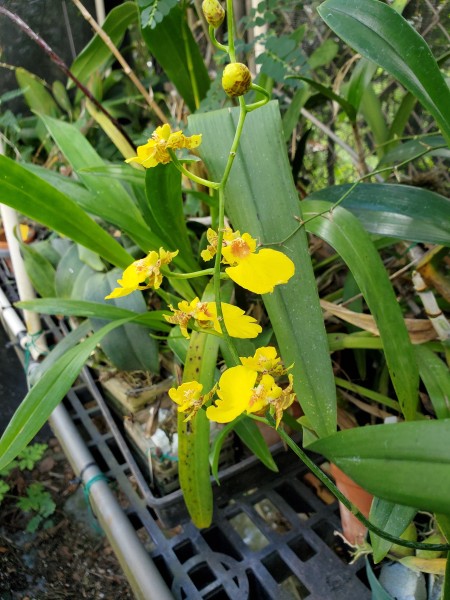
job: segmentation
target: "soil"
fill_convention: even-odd
[[[15,469],[3,479],[11,487],[0,506],[0,600],[109,599],[116,597],[122,600],[133,599],[133,594],[117,560],[103,533],[99,529],[68,464],[55,438],[49,440],[49,446],[43,457],[31,471]],[[25,496],[27,485],[38,481],[50,494],[57,508],[41,525],[35,533],[25,531],[32,515],[16,507],[17,498]]]

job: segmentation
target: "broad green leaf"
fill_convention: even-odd
[[[58,297],[64,298],[83,299],[84,289],[87,281],[91,276],[95,274],[94,270],[79,259],[78,248],[74,243],[67,251],[61,259],[56,269],[55,280],[55,292]]]
[[[64,235],[96,252],[112,264],[123,267],[128,266],[133,259],[111,236],[98,225],[79,207],[75,204],[65,195],[38,177],[10,159],[0,155],[0,190],[2,197],[2,202],[16,209],[21,213]]]
[[[57,298],[47,298],[18,302],[14,305],[22,309],[38,312],[42,314],[71,316],[75,316],[109,320],[128,319],[133,321],[143,326],[161,331],[171,331],[171,327],[164,319],[163,315],[168,313],[164,311],[152,311],[141,314],[132,311],[125,308],[121,308],[113,305],[81,300],[76,300]]]
[[[24,96],[29,107],[34,111],[38,113],[49,115],[56,118],[60,113],[58,106],[50,93],[46,88],[43,82],[37,77],[23,68],[18,67],[15,72],[17,81],[22,90],[24,90]]]
[[[104,66],[112,55],[111,51],[105,44],[97,33],[83,50],[79,54],[72,64],[71,69],[72,73],[83,83],[87,83],[91,74]],[[110,10],[103,24],[102,28],[116,47],[120,45],[128,26],[136,21],[138,16],[137,8],[135,2],[125,2],[120,5]]]
[[[414,419],[418,398],[418,370],[412,346],[404,323],[403,316],[384,266],[370,238],[358,221],[351,213],[338,206],[331,216],[327,214],[310,219],[330,208],[332,203],[307,200],[302,203],[304,217],[307,221],[306,226],[307,230],[323,239],[334,248],[346,263],[357,283],[377,324],[383,344],[385,356],[391,379],[403,413],[406,419]]]
[[[287,285],[279,285],[274,292],[263,297],[285,364],[293,365],[294,385],[302,406],[314,429],[321,437],[331,434],[336,429],[336,407],[335,388],[326,335],[305,233],[300,229],[283,244],[283,251],[295,262],[296,274]],[[226,211],[235,229],[249,233],[264,244],[275,244],[283,240],[297,228],[294,216],[299,216],[298,194],[293,181],[284,141],[278,103],[272,102],[262,108],[249,114],[245,122],[240,144],[225,192]],[[192,129],[203,134],[202,143],[199,149],[213,180],[221,179],[234,136],[238,117],[238,109],[225,110],[193,115],[188,119]]]
[[[450,199],[425,189],[411,186],[392,184],[358,184],[341,205],[354,214],[367,230],[372,233],[404,240],[437,244],[450,246]],[[325,200],[335,203],[348,191],[350,185],[340,185],[321,190],[308,196],[308,200]]]
[[[448,143],[450,143],[450,90],[426,42],[399,13],[386,4],[377,0],[366,0],[363,4],[358,0],[326,0],[318,9],[319,14],[332,30],[348,44],[366,58],[374,62],[390,73],[407,89],[414,94],[435,119]]]
[[[127,320],[119,320],[105,326],[99,331],[68,351],[55,362],[42,376],[28,393],[13,416],[0,440],[0,470],[8,465],[32,439],[44,424],[50,415],[69,390],[91,353],[104,336],[115,328],[124,324]]]
[[[152,29],[147,27],[142,30],[142,36],[150,52],[162,68],[169,80],[173,83],[191,111],[195,111],[201,100],[205,97],[210,85],[210,81],[207,70],[198,46],[185,22],[184,10],[177,4],[165,18]],[[189,56],[187,56],[186,48],[188,48]]]
[[[151,338],[146,330],[133,323],[128,323],[113,331],[102,339],[101,346],[108,359],[119,369],[125,371],[148,370],[153,373],[158,373],[159,369],[158,350],[158,344],[155,339]],[[117,284],[116,280],[122,275],[120,271],[114,270],[107,273],[97,273],[89,278],[84,289],[84,299],[92,302],[109,304],[138,313],[146,313],[148,308],[141,292],[136,292],[127,296],[110,300],[104,299]],[[103,321],[91,318],[93,330],[98,331],[103,325]]]
[[[49,296],[51,297],[55,295],[55,269],[49,260],[43,256],[40,252],[33,248],[33,245],[26,244],[19,240],[22,256],[23,254],[25,268],[28,276],[34,288],[41,297]]]
[[[95,253],[88,249],[83,246],[78,245],[78,254],[81,261],[92,269],[96,271],[100,271],[100,272],[105,270],[105,265],[97,253]],[[47,295],[52,296],[52,293]]]
[[[319,440],[310,445],[309,449],[324,455],[360,485],[376,496],[392,502],[431,512],[450,514],[450,505],[448,500],[450,496],[450,446],[448,442],[450,434],[450,419],[436,420],[429,420],[360,427],[343,431],[324,439]]]
[[[163,241],[165,247],[176,247],[179,251],[179,264],[184,266],[185,271],[194,271],[200,269],[192,254],[191,244],[188,235],[185,217],[183,211],[183,203],[181,185],[181,174],[172,163],[165,165],[159,165],[146,171],[145,185],[148,208],[152,218],[151,228]]]
[[[152,233],[146,225],[139,211],[129,195],[118,181],[112,179],[100,178],[82,171],[84,167],[104,166],[104,162],[75,125],[70,124],[46,117],[41,117],[55,142],[87,188],[95,195],[94,206],[84,208],[97,215],[100,209],[102,218],[122,229],[146,252],[152,249],[157,249],[162,245],[160,239]]]
[[[402,535],[405,530],[416,514],[415,508],[395,504],[379,498],[374,498],[370,511],[369,520],[385,532],[398,537]],[[388,553],[392,545],[392,543],[385,539],[378,536],[370,531],[370,539],[373,551],[373,558],[375,563],[379,563]]]
[[[433,352],[422,345],[418,345],[414,347],[419,368],[419,373],[428,393],[435,412],[438,419],[443,419],[450,418],[450,372],[447,365]]]

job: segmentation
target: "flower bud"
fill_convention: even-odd
[[[203,0],[202,7],[203,13],[207,22],[215,29],[219,27],[222,23],[224,19],[225,15],[225,11],[221,5],[218,0]]]
[[[251,86],[251,75],[247,66],[241,63],[230,63],[225,67],[222,78],[222,87],[228,96],[233,97],[241,96],[248,92]]]

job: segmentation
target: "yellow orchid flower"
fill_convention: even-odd
[[[170,398],[178,405],[178,412],[183,412],[188,413],[185,422],[193,418],[204,403],[204,397],[200,395],[203,389],[203,385],[195,381],[192,381],[181,384],[178,388],[171,388],[168,393]]]
[[[164,124],[156,129],[146,144],[137,148],[137,156],[128,159],[124,162],[136,162],[147,168],[155,167],[158,164],[167,164],[172,160],[167,150],[170,149],[174,150],[184,148],[192,149],[199,146],[202,138],[201,134],[187,137],[180,131],[172,132],[169,124]]]
[[[224,372],[220,378],[217,391],[218,399],[215,404],[207,408],[206,413],[208,419],[221,423],[228,423],[244,412],[249,414],[263,412],[273,405],[285,406],[283,390],[276,384],[274,379],[271,375],[265,374],[258,380],[258,372],[243,365],[230,368]],[[279,411],[282,417],[282,407]]]
[[[261,347],[257,349],[253,357],[240,357],[241,363],[245,366],[261,373],[266,373],[275,376],[280,376],[286,374],[288,370],[283,367],[281,360],[277,355],[277,351],[275,347],[269,346],[271,347]]]
[[[170,263],[174,257],[178,254],[178,251],[170,252],[160,248],[159,253],[155,251],[151,251],[147,256],[134,262],[124,270],[122,279],[116,280],[120,287],[114,289],[105,299],[111,299],[125,296],[137,290],[144,290],[150,288],[158,289],[162,282],[163,276],[160,271],[161,267]]]
[[[262,249],[256,252],[256,240],[246,233],[241,236],[239,231],[233,232],[230,228],[224,231],[222,250],[222,263],[230,265],[225,271],[230,278],[242,287],[258,294],[271,293],[276,285],[287,283],[295,272],[295,266],[291,259],[280,251],[269,249]],[[209,260],[217,253],[217,233],[210,228],[207,233],[208,247],[201,253],[203,260]]]
[[[219,382],[219,387],[216,392],[219,397],[215,405],[209,406],[206,410],[206,417],[214,422],[225,423],[232,421],[249,407],[250,401],[254,393],[254,387],[257,376],[257,372],[241,365],[227,369],[221,376]]]
[[[191,318],[195,320],[200,327],[208,328],[212,328],[218,333],[222,333],[219,319],[217,317],[217,308],[215,302],[201,302],[197,296],[191,303],[183,301],[178,304],[178,311],[170,307],[174,315],[164,317],[168,322],[179,325],[183,336],[189,338],[187,327]],[[230,336],[243,339],[254,338],[263,330],[253,317],[246,315],[244,311],[238,307],[227,303],[222,303],[222,311],[225,325]]]

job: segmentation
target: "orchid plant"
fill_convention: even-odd
[[[448,499],[450,492],[448,437],[450,430],[450,413],[445,400],[444,362],[432,352],[449,352],[446,338],[438,348],[413,347],[389,278],[368,232],[390,236],[395,228],[378,223],[375,209],[368,215],[350,201],[367,184],[372,200],[390,208],[401,239],[410,239],[404,228],[406,214],[410,225],[416,210],[423,211],[423,201],[402,213],[394,211],[396,186],[384,183],[383,175],[437,148],[426,144],[408,158],[371,171],[359,155],[355,159],[360,175],[352,184],[327,188],[300,202],[286,153],[285,137],[277,103],[271,102],[269,91],[253,82],[249,68],[237,60],[233,1],[226,0],[226,11],[218,0],[204,0],[203,9],[211,44],[228,63],[223,71],[222,87],[237,106],[210,112],[195,112],[207,75],[178,4],[162,23],[161,37],[168,35],[165,28],[177,23],[184,35],[186,68],[180,76],[167,56],[161,55],[192,112],[188,120],[189,136],[165,122],[136,150],[114,130],[127,164],[125,178],[144,189],[150,206],[140,213],[118,182],[99,176],[106,167],[76,127],[43,115],[42,121],[85,185],[58,189],[61,180],[39,171],[39,175],[5,158],[0,160],[7,173],[1,184],[11,194],[6,201],[93,251],[117,268],[111,277],[100,275],[107,303],[56,299],[21,304],[29,309],[113,320],[50,365],[22,404],[1,441],[0,467],[9,462],[34,434],[66,392],[93,349],[111,330],[133,322],[167,334],[168,343],[177,336],[188,344],[182,380],[168,392],[178,411],[180,484],[193,521],[199,528],[210,525],[213,507],[210,471],[216,478],[221,442],[233,429],[270,468],[276,468],[268,450],[260,445],[256,421],[275,428],[284,442],[347,507],[370,529],[377,559],[385,557],[391,543],[427,550],[449,551],[449,544],[431,544],[399,539],[417,508],[434,512],[445,538],[450,539]],[[367,59],[347,99],[308,77],[298,77],[339,106],[351,123],[358,142],[356,84],[371,78],[374,62],[391,74],[429,110],[442,132],[441,148],[450,141],[450,95],[444,79],[425,42],[399,13],[400,8],[369,0],[362,9],[358,0],[326,0],[319,10],[324,22]],[[355,384],[351,389],[394,411],[404,423],[355,428],[337,433],[336,386],[351,385],[334,378],[330,353],[347,348],[382,350],[397,400]],[[358,290],[374,317],[373,329],[380,337],[360,332],[342,337],[326,333],[306,233],[323,238],[350,267]],[[304,451],[305,447],[322,454],[377,496],[369,521],[335,486]],[[192,251],[181,202],[181,178],[210,206],[210,225],[199,247],[203,266]],[[233,284],[261,298],[269,327],[233,303]],[[150,289],[163,298],[168,310],[136,314],[124,302]],[[86,210],[119,227],[137,246],[132,254],[95,223],[75,201],[80,194]],[[418,408],[419,374],[429,392],[437,419],[424,419]],[[416,241],[449,243],[434,219],[432,234],[414,233]],[[448,215],[446,199],[428,193],[427,204]],[[303,432],[303,448],[287,433],[286,422]],[[225,424],[210,449],[209,422]],[[227,44],[219,42],[215,33],[227,17]],[[305,414],[296,422],[287,411],[297,401]],[[401,186],[412,204],[417,191]],[[216,377],[219,349],[225,366]],[[186,151],[200,156],[204,163],[185,158]],[[98,202],[98,192],[115,203]],[[429,372],[440,373],[439,387]],[[82,60],[74,71],[83,76]],[[418,46],[417,56],[404,50]],[[364,183],[377,176],[383,183]],[[176,294],[164,290],[167,281]],[[158,52],[154,39],[148,43]],[[392,145],[399,142],[394,131]],[[326,310],[337,310],[330,302]]]

